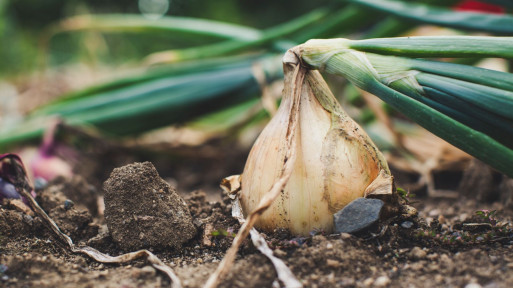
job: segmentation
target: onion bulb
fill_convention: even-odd
[[[301,65],[294,51],[289,51],[284,58],[285,85],[281,104],[277,112],[257,139],[248,157],[241,179],[240,202],[245,216],[252,212],[277,180],[284,168],[287,149],[286,137],[290,129],[291,118],[297,117],[293,139],[296,151],[293,168],[287,183],[281,193],[255,223],[255,227],[267,231],[272,231],[277,228],[284,228],[296,235],[308,235],[311,231],[318,230],[330,233],[333,229],[333,214],[355,199],[372,194],[390,194],[393,188],[393,181],[387,164],[382,155],[361,127],[352,120],[343,110],[318,71],[302,67],[298,69],[297,65]]]

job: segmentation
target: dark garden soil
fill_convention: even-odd
[[[241,171],[245,160],[245,152],[214,151],[207,155],[192,151],[188,159],[163,160],[147,155],[165,181],[138,166],[118,171],[101,189],[96,185],[106,180],[114,167],[119,167],[129,162],[146,160],[139,156],[110,162],[85,176],[87,180],[78,175],[70,180],[57,179],[44,188],[37,191],[39,204],[78,245],[88,245],[113,256],[132,251],[138,247],[146,247],[173,268],[185,287],[201,287],[216,268],[231,243],[240,225],[231,216],[231,202],[216,187],[220,178]],[[322,231],[313,233],[311,237],[297,238],[281,230],[265,236],[276,256],[283,260],[306,287],[513,287],[513,234],[509,225],[513,219],[513,211],[503,206],[500,201],[477,201],[474,193],[460,194],[453,198],[435,198],[420,194],[409,201],[419,210],[418,217],[398,217],[381,221],[378,226],[357,235],[344,234],[326,235]],[[166,276],[153,268],[143,259],[124,264],[101,264],[83,255],[73,253],[57,240],[38,217],[25,214],[12,203],[5,201],[0,207],[0,287],[168,287],[170,283]],[[273,265],[246,240],[228,277],[221,282],[221,287],[279,287]],[[166,206],[169,201],[179,201],[175,192],[176,185],[190,213],[190,218],[179,208]],[[499,211],[496,216],[476,215],[477,210]],[[126,193],[137,193],[150,192],[135,200]],[[129,223],[143,223],[148,222],[137,230]],[[159,223],[159,229],[152,229],[151,223]],[[105,207],[97,206],[105,196]],[[162,241],[161,237],[169,237],[170,241]]]

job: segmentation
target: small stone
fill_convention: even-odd
[[[416,246],[410,251],[409,256],[412,259],[417,260],[424,259],[427,255],[427,253],[419,247]]]
[[[34,220],[34,219],[31,215],[25,214],[23,216],[23,221],[28,224],[31,225]]]
[[[352,237],[351,234],[347,233],[341,233],[340,235],[341,239],[346,240],[351,238]]]
[[[380,276],[373,282],[374,287],[384,287],[388,286],[391,282],[390,278],[387,276]]]
[[[414,223],[410,221],[405,221],[401,223],[401,227],[407,229],[408,229],[412,228]]]
[[[351,287],[355,286],[355,279],[351,278],[347,278],[343,277],[337,284],[339,284],[336,286],[340,285],[340,287],[346,287],[351,286]]]
[[[8,270],[8,266],[4,264],[0,264],[0,273],[2,273],[2,274],[6,272]]]
[[[448,266],[453,265],[453,262],[450,257],[446,254],[442,254],[440,257],[440,262],[443,263],[443,264]]]
[[[357,198],[335,214],[334,213],[335,233],[356,233],[368,228],[379,220],[380,214],[384,204],[382,200],[377,199]]]
[[[466,285],[465,284],[465,288],[482,288],[482,286],[480,284],[476,283],[470,283]]]
[[[423,263],[419,262],[415,262],[410,265],[410,269],[414,271],[421,271],[424,267]]]
[[[418,213],[417,209],[412,206],[408,205],[404,205],[402,208],[402,216],[408,218],[413,217],[418,215]]]
[[[340,262],[336,260],[331,259],[327,259],[326,264],[329,267],[334,268],[338,268],[340,266]]]
[[[201,220],[196,218],[193,220],[193,224],[198,228],[200,228],[206,224]],[[171,210],[167,213],[171,215],[172,215],[172,211]]]
[[[436,274],[434,278],[435,282],[435,283],[439,284],[439,285],[443,283],[444,278],[445,277],[439,274],[437,274],[437,276]]]
[[[432,217],[436,217],[441,214],[441,211],[438,209],[434,209],[432,210],[427,214]]]
[[[368,278],[363,281],[363,285],[366,287],[370,287],[374,282],[374,279],[372,278]]]
[[[151,266],[146,266],[140,269],[141,275],[139,276],[143,277],[148,278],[153,278],[156,274],[156,269]]]
[[[64,207],[66,211],[69,210],[74,207],[75,204],[74,203],[72,200],[66,199],[64,202]]]
[[[48,185],[48,181],[45,179],[41,177],[36,177],[34,181],[34,189],[36,190],[40,190],[44,189]]]

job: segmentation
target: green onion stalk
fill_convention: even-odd
[[[492,57],[513,58],[513,37],[483,37],[461,36],[459,37],[411,37],[358,40],[339,39],[311,40],[294,48],[306,66],[345,77],[356,86],[377,96],[431,132],[513,178],[513,86],[513,74],[464,65],[410,57],[436,58],[443,57]]]

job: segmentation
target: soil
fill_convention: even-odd
[[[320,231],[313,231],[311,236],[298,238],[284,231],[279,230],[264,236],[275,255],[283,260],[306,287],[510,287],[513,282],[513,234],[511,224],[513,211],[497,202],[476,201],[475,193],[461,193],[455,198],[434,198],[423,194],[408,200],[419,211],[418,216],[399,216],[381,221],[375,228],[357,235],[343,234],[328,235]],[[188,179],[205,179],[199,190],[187,189],[195,185],[178,185],[180,197],[176,194],[174,188],[160,178],[150,163],[136,165],[116,170],[103,188],[90,185],[103,182],[107,177],[90,181],[90,175],[52,181],[43,189],[37,191],[37,201],[67,234],[79,245],[88,245],[110,255],[119,255],[144,246],[173,268],[185,287],[201,287],[216,268],[228,248],[240,226],[231,216],[231,200],[214,188],[217,184],[206,172],[217,164],[214,175],[230,175],[237,162],[241,171],[245,153],[235,152],[230,157],[238,161],[218,161],[226,151],[211,154],[207,162],[193,161],[194,167],[188,166],[182,171],[168,172],[163,166],[155,165],[163,178],[169,180],[173,176],[179,184],[184,170],[191,174]],[[38,217],[24,213],[18,206],[4,200],[0,207],[0,287],[169,287],[170,283],[165,275],[157,271],[144,260],[136,260],[126,265],[116,264],[101,264],[83,255],[74,254],[58,241]],[[221,282],[220,287],[279,287],[273,265],[246,240],[229,275]],[[152,231],[150,226],[144,225],[144,215],[126,213],[121,210],[134,208],[138,203],[149,216],[173,219],[177,213],[168,211],[178,208],[184,216],[168,221],[183,224],[178,231],[163,224],[161,231]],[[172,234],[174,243],[142,241],[162,232]],[[180,196],[184,198],[186,205],[169,207],[154,197],[160,193],[175,203],[181,203]],[[127,173],[142,173],[147,177],[137,183],[122,182],[136,178],[125,177]],[[112,171],[111,166],[120,167],[128,163],[119,162],[104,166],[111,168],[108,172],[95,171],[95,175],[108,175]],[[105,215],[117,217],[112,221],[103,216],[103,206],[97,205],[105,195],[106,200]],[[500,211],[496,216],[477,215],[476,210]],[[143,199],[132,196],[138,188],[148,192]],[[136,204],[120,209],[122,204],[129,200]],[[116,236],[116,226],[125,238]],[[123,226],[123,220],[128,223],[135,226]],[[166,161],[151,159],[156,164]],[[198,159],[199,152],[190,156]]]

